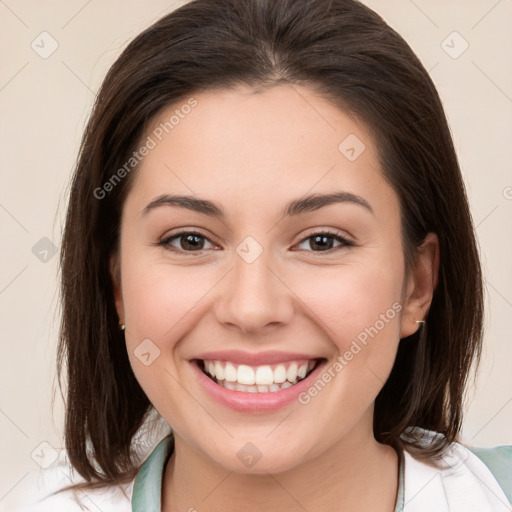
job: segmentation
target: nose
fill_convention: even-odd
[[[249,262],[238,254],[234,254],[233,261],[233,267],[224,280],[223,288],[219,289],[216,303],[216,317],[218,322],[232,329],[237,329],[246,334],[267,333],[290,322],[294,312],[293,293],[286,284],[284,277],[280,275],[279,267],[264,250],[255,261]]]

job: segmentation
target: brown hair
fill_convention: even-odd
[[[100,200],[97,192],[129,158],[142,138],[146,124],[165,107],[205,90],[247,85],[256,89],[284,83],[306,85],[363,121],[375,136],[384,175],[399,196],[406,269],[410,269],[417,249],[429,231],[438,233],[441,258],[438,282],[424,329],[401,341],[393,371],[376,400],[374,422],[375,439],[391,445],[416,447],[426,456],[438,456],[450,442],[458,439],[462,420],[464,392],[472,363],[479,363],[482,339],[483,293],[479,257],[465,189],[442,104],[430,76],[405,41],[373,11],[354,0],[194,0],[165,16],[135,38],[111,67],[99,92],[82,141],[72,183],[61,252],[63,313],[58,352],[59,384],[65,367],[67,379],[65,443],[72,466],[89,482],[102,485],[124,482],[134,477],[139,466],[134,462],[133,438],[153,407],[132,372],[114,304],[108,257],[117,251],[121,210],[135,170],[122,179]],[[422,427],[444,434],[426,449],[414,437],[400,438],[409,427]]]

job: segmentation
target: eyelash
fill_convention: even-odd
[[[343,248],[349,248],[356,245],[354,243],[341,236],[337,233],[329,230],[324,230],[310,234],[301,240],[298,245],[302,244],[308,240],[318,236],[326,236],[331,237],[342,244],[341,246],[328,249],[324,251],[306,251],[321,255],[326,253],[331,254],[336,251]],[[180,249],[178,249],[170,245],[171,241],[178,239],[186,235],[194,235],[206,240],[214,245],[207,237],[196,231],[188,231],[184,230],[165,238],[158,243],[158,245],[162,246],[171,251],[180,254],[191,254],[199,256],[202,255],[205,250],[195,251],[187,251]]]

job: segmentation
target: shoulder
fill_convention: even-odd
[[[502,445],[494,447],[486,447],[466,446],[467,449],[478,457],[487,466],[502,488],[509,502],[512,504],[512,445]]]
[[[98,512],[131,512],[134,485],[137,478],[126,484],[84,491],[68,491],[56,492],[72,484],[84,482],[83,478],[72,468],[65,448],[57,451],[58,455],[56,460],[48,468],[33,474],[23,480],[21,494],[24,502],[16,502],[9,508],[9,512],[81,512],[85,511]],[[134,437],[132,447],[135,463],[140,466],[149,466],[150,462],[142,464],[149,459],[156,459],[148,456],[155,452],[160,453],[161,449],[170,447],[169,442],[170,435],[168,423],[154,410]]]
[[[75,491],[69,490],[56,492],[72,484],[80,483],[84,481],[71,467],[65,449],[61,449],[55,462],[48,467],[30,475],[24,480],[21,494],[24,498],[16,504],[15,512],[54,512],[58,511],[75,512],[93,511],[112,512],[131,512],[131,496],[134,482],[121,486],[108,486],[98,489],[82,491]]]
[[[407,503],[416,512],[432,510],[445,510],[471,512],[510,512],[512,500],[512,446],[507,445],[490,448],[471,447],[459,442],[455,442],[450,444],[439,459],[433,460],[420,458],[407,449],[404,452],[405,473],[404,471],[405,503],[404,512],[408,511]],[[415,434],[421,434],[420,444],[427,446],[439,433],[423,429],[416,429]]]

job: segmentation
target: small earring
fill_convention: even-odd
[[[119,324],[120,330],[124,331],[125,329],[125,324],[123,323],[121,324]]]
[[[416,323],[419,324],[420,324],[419,327],[420,328],[424,327],[426,324],[426,322],[427,321],[423,320],[418,321],[417,319]]]

